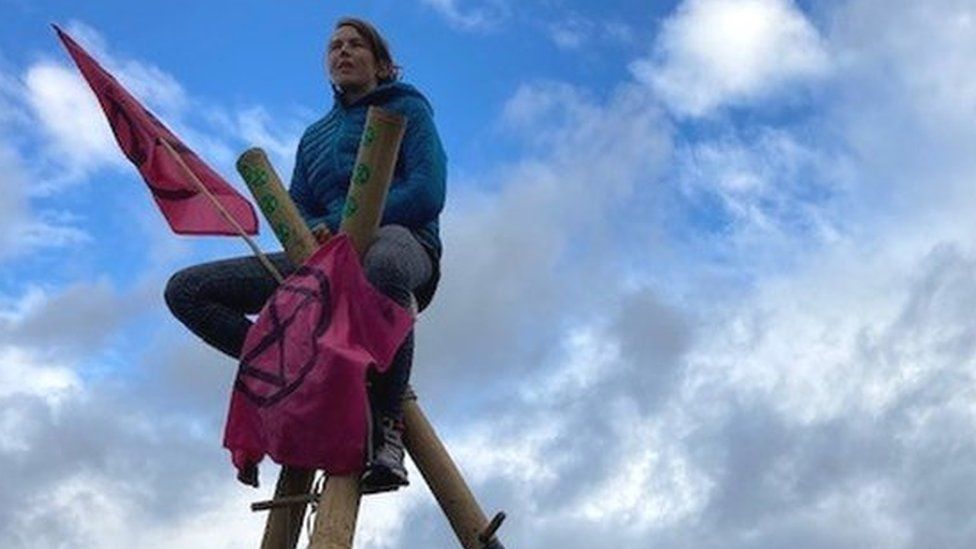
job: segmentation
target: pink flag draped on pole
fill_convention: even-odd
[[[224,446],[230,450],[241,481],[257,486],[257,464],[266,454],[279,464],[311,469],[322,469],[331,474],[344,475],[363,470],[369,408],[365,377],[371,367],[384,372],[413,324],[411,313],[372,287],[364,275],[356,252],[347,236],[340,234],[323,246],[278,289],[261,312],[245,340],[225,431]]]
[[[258,222],[252,205],[204,162],[142,105],[70,37],[59,28],[53,27],[98,99],[119,145],[126,156],[138,169],[148,186],[156,202],[173,231],[179,234],[211,234],[234,235],[239,234],[219,213],[214,206],[188,178],[181,167],[160,142],[165,139],[189,168],[248,234],[257,234]]]

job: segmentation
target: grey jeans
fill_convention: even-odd
[[[234,358],[239,358],[247,332],[253,323],[245,315],[257,314],[277,287],[277,283],[253,255],[196,265],[182,270],[172,276],[165,290],[165,300],[174,316],[208,344]],[[407,228],[396,225],[386,225],[378,230],[376,239],[364,255],[363,264],[365,276],[378,290],[405,307],[409,306],[412,292],[429,281],[435,271],[432,261],[426,250]],[[370,380],[370,392],[373,405],[378,413],[398,419],[402,416],[401,399],[410,375],[413,352],[413,334],[412,330],[400,348],[386,373],[373,375]],[[282,252],[267,256],[285,278],[297,269]]]

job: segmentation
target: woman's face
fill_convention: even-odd
[[[327,48],[327,66],[331,81],[344,92],[351,92],[355,94],[363,94],[375,88],[378,83],[378,69],[376,60],[366,41],[355,28],[348,26],[340,26],[331,37]]]

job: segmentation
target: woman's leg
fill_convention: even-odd
[[[172,313],[194,333],[210,345],[235,359],[239,357],[248,330],[253,323],[245,315],[258,313],[278,285],[275,280],[255,256],[246,256],[187,267],[172,276],[165,290],[165,299]],[[267,256],[283,276],[287,277],[295,268],[288,260],[284,253],[275,253]]]
[[[363,261],[364,274],[374,287],[404,307],[410,307],[413,291],[425,283],[433,273],[431,261],[426,251],[409,230],[399,225],[387,225],[378,230],[376,239],[367,251]],[[413,335],[412,330],[397,352],[387,372],[374,376],[372,380],[372,394],[375,406],[380,413],[399,420],[402,415],[401,397],[408,382],[412,363]]]
[[[395,488],[406,483],[406,472],[403,466],[403,448],[400,436],[402,431],[402,397],[410,376],[413,354],[413,332],[411,331],[397,352],[388,370],[383,374],[371,375],[371,398],[376,420],[376,428],[374,432],[377,442],[369,470],[364,477],[364,491],[372,492]],[[366,277],[376,288],[404,307],[410,307],[413,291],[427,282],[434,272],[429,255],[409,230],[401,226],[389,225],[380,228],[376,239],[364,255],[363,264]]]

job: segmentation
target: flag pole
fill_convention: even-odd
[[[257,245],[246,233],[246,232],[209,190],[189,168],[181,157],[164,138],[158,137],[157,139],[185,172],[188,177],[211,202],[225,220],[227,220],[245,241],[252,250],[262,264],[276,280],[279,284],[283,283],[283,277]]]

